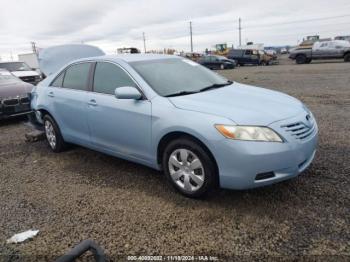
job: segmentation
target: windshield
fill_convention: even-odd
[[[180,93],[193,93],[201,91],[204,88],[215,85],[227,85],[228,80],[198,64],[190,60],[174,58],[168,58],[170,59],[165,59],[131,62],[130,64],[144,79],[154,90],[157,93],[162,96],[169,96]]]
[[[7,69],[5,70],[12,71],[30,71],[32,70],[26,63],[22,62],[11,62],[7,63],[0,63],[0,68]]]

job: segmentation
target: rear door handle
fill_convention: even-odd
[[[54,97],[54,92],[50,91],[48,94],[49,97]]]
[[[91,99],[88,103],[88,105],[93,106],[97,106],[97,104],[95,99]]]

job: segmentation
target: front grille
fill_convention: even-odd
[[[14,99],[9,99],[3,100],[3,101],[2,103],[6,106],[11,106],[19,104],[19,99],[17,98],[12,98]]]
[[[25,82],[30,82],[31,83],[36,81],[35,76],[23,76],[25,77],[20,77],[21,80]]]
[[[302,140],[306,139],[313,134],[316,128],[315,122],[313,121],[308,121],[308,125],[307,125],[303,122],[300,121],[300,122],[293,123],[281,126],[286,132],[291,134],[291,135],[297,139]]]
[[[4,115],[10,115],[28,112],[30,111],[30,101],[29,97],[19,97],[15,98],[8,98],[2,101],[0,101],[0,109]]]
[[[29,97],[22,97],[24,98],[20,98],[20,102],[21,104],[25,104],[30,103],[30,101]]]

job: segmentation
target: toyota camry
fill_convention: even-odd
[[[306,106],[298,100],[283,93],[233,82],[192,61],[177,56],[136,54],[138,55],[100,56],[80,59],[69,63],[56,72],[50,75],[35,88],[31,96],[31,105],[37,120],[44,128],[49,146],[55,152],[63,151],[68,143],[76,144],[111,155],[145,165],[164,172],[166,177],[176,190],[189,197],[199,197],[218,186],[229,189],[246,189],[268,185],[295,177],[306,169],[314,158],[317,143],[318,129],[314,116]]]

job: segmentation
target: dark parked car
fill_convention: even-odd
[[[29,95],[32,90],[34,86],[31,84],[24,82],[6,70],[0,69],[0,119],[8,118],[10,117],[27,114],[31,112]]]
[[[237,63],[233,60],[231,60],[223,56],[213,55],[207,55],[209,56],[204,56],[198,60],[198,63],[210,69],[231,69],[235,68],[236,64]]]
[[[267,65],[271,64],[272,58],[273,57],[268,56],[265,52],[261,50],[245,49],[231,49],[228,54],[228,58],[237,61],[237,64],[242,65],[250,64],[255,65]]]

